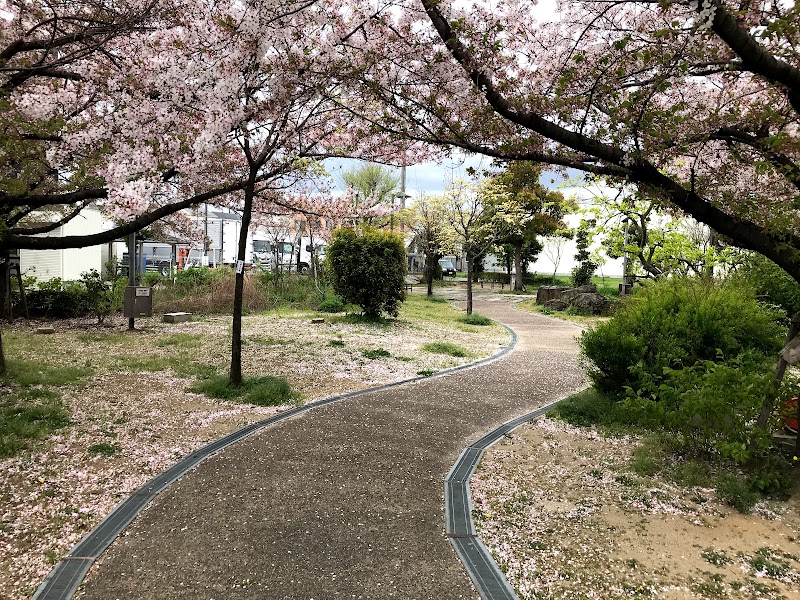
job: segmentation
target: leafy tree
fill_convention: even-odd
[[[467,264],[467,298],[466,313],[472,315],[473,305],[473,292],[472,287],[476,261],[480,259],[490,247],[509,232],[522,218],[522,207],[512,199],[506,188],[492,179],[488,179],[479,184],[457,181],[447,187],[445,194],[448,219],[456,243],[460,245],[465,255]]]
[[[514,290],[523,290],[523,264],[525,260],[534,260],[542,248],[539,237],[549,235],[565,227],[563,217],[565,213],[576,207],[574,202],[566,200],[560,192],[549,190],[540,184],[541,167],[533,163],[519,162],[509,164],[504,172],[493,178],[509,192],[510,198],[502,201],[517,203],[520,219],[509,224],[508,232],[497,241],[503,244],[508,244],[513,248],[514,280]]]
[[[589,250],[590,236],[590,231],[596,224],[594,220],[586,220],[582,221],[576,232],[575,236],[577,247],[577,251],[574,258],[579,263],[572,271],[572,283],[575,287],[589,284],[593,275],[597,268],[597,263],[592,260]]]
[[[448,220],[446,203],[444,197],[421,195],[410,209],[406,209],[402,216],[402,222],[414,235],[414,241],[425,257],[424,275],[427,286],[427,295],[432,296],[433,281],[437,272],[438,260],[444,255],[455,251],[455,245],[453,237],[454,231],[447,227]]]
[[[658,201],[636,194],[626,196],[621,192],[612,198],[602,195],[595,196],[592,210],[598,223],[593,233],[603,236],[602,248],[610,258],[631,257],[638,262],[639,268],[629,266],[629,274],[639,272],[643,277],[654,279],[667,275],[701,275],[710,273],[716,265],[731,261],[730,251],[716,242],[713,233],[701,224],[693,228],[685,216],[677,218],[665,213]]]
[[[394,233],[366,226],[358,230],[344,228],[335,230],[326,251],[326,262],[332,275],[332,281],[335,292],[346,302],[360,306],[365,316],[378,317],[384,312],[392,316],[397,316],[399,307],[405,298],[405,280],[406,268],[405,251],[402,238]]]
[[[370,198],[373,203],[378,202],[391,204],[400,190],[400,179],[387,168],[374,164],[366,164],[342,174],[342,178],[345,184],[355,192],[359,201],[365,201]]]

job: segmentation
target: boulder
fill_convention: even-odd
[[[562,293],[570,288],[563,286],[542,286],[538,288],[537,293],[536,303],[544,305],[549,301],[560,298]]]
[[[610,300],[599,293],[579,293],[569,300],[569,305],[581,311],[591,313],[597,315],[607,314],[610,306]]]
[[[582,294],[591,293],[596,293],[597,291],[596,286],[592,285],[581,286],[572,288],[568,288],[561,293],[560,298],[567,301],[567,302],[571,302],[574,298]]]
[[[545,302],[543,306],[551,310],[562,311],[569,307],[569,303],[561,299],[555,298],[557,299],[552,299]]]

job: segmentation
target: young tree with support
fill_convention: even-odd
[[[445,199],[440,196],[421,195],[416,201],[413,206],[405,211],[402,217],[402,222],[413,235],[414,239],[424,256],[424,275],[428,296],[433,296],[433,281],[436,275],[438,260],[447,254],[455,251],[454,230],[446,226],[449,219]]]
[[[505,187],[488,178],[479,184],[457,181],[447,187],[445,194],[445,200],[449,225],[453,233],[456,244],[460,246],[465,256],[467,264],[467,288],[466,311],[469,316],[473,312],[473,282],[475,262],[502,237],[507,235],[522,218],[523,212],[519,204],[515,202]]]

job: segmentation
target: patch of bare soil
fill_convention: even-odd
[[[682,488],[657,479],[640,477],[628,468],[637,438],[606,438],[592,431],[572,427],[557,421],[541,419],[488,450],[472,482],[474,516],[480,535],[522,600],[544,598],[627,598],[632,597],[761,599],[800,598],[800,493],[795,493],[789,502],[761,502],[751,515],[742,515],[721,503],[710,488]]]

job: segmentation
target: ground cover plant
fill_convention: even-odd
[[[4,330],[4,343],[10,367],[8,376],[0,380],[0,423],[4,456],[0,458],[0,520],[0,589],[12,600],[28,599],[51,566],[120,500],[149,479],[198,447],[240,427],[276,413],[274,402],[306,402],[328,396],[439,371],[490,354],[509,338],[500,326],[469,326],[458,321],[461,314],[446,302],[433,302],[420,295],[409,295],[396,318],[379,320],[326,314],[324,323],[311,323],[321,313],[283,306],[270,313],[244,316],[243,361],[246,395],[227,399],[212,398],[217,383],[224,394],[230,391],[225,378],[226,351],[230,343],[230,315],[212,313],[181,324],[164,324],[155,319],[136,319],[137,331],[127,332],[127,321],[115,315],[102,327],[92,317],[47,322],[56,332],[48,335],[36,333],[41,321],[19,321]],[[418,351],[423,344],[445,338],[470,351],[469,359]],[[362,350],[384,350],[374,359],[363,356]],[[26,427],[18,427],[21,414]]]

